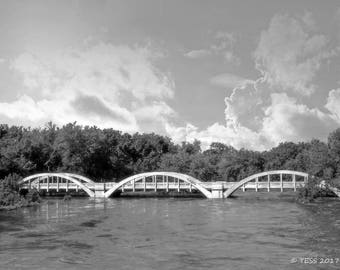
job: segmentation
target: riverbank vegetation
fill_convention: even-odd
[[[0,180],[0,210],[11,210],[16,208],[25,207],[37,204],[40,202],[39,192],[32,190],[25,194],[20,194],[19,189],[18,182],[23,178],[18,175],[14,173],[7,176],[3,179]]]
[[[306,172],[328,182],[340,180],[340,128],[329,134],[327,142],[316,140],[296,143],[290,142],[284,142],[269,150],[261,152],[244,149],[238,150],[228,145],[220,143],[212,143],[209,149],[202,151],[199,141],[178,145],[173,143],[170,138],[152,133],[148,134],[136,133],[132,135],[111,129],[100,129],[96,127],[83,127],[73,123],[58,127],[52,123],[48,123],[44,128],[36,129],[17,126],[0,125],[0,179],[4,179],[9,174],[16,174],[22,177],[39,172],[52,172],[64,171],[78,173],[87,176],[96,181],[118,181],[130,175],[148,171],[175,171],[191,175],[203,181],[238,181],[257,172],[280,169],[288,169]],[[301,196],[309,196],[310,192],[303,192]]]

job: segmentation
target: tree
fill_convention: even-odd
[[[328,145],[330,152],[331,159],[334,161],[335,165],[335,173],[337,177],[340,177],[340,128],[339,128],[334,131],[328,136]]]
[[[328,147],[325,143],[318,140],[314,139],[309,144],[308,148],[304,151],[302,155],[304,160],[305,160],[307,172],[311,175],[325,179],[330,179],[334,177],[335,169],[335,165],[334,161],[331,157]]]
[[[305,146],[302,144],[298,144],[291,142],[283,142],[285,143],[281,143],[276,147],[266,152],[264,152],[264,155],[266,162],[265,170],[291,169],[293,170],[297,167],[295,163],[295,160],[299,153],[301,153]]]

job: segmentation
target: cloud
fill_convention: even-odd
[[[228,105],[234,108],[225,111],[228,119],[225,125],[215,123],[205,129],[201,130],[193,125],[188,124],[184,127],[166,126],[168,133],[171,134],[176,142],[187,141],[192,141],[198,138],[202,143],[203,149],[207,149],[212,142],[221,142],[232,146],[238,149],[244,148],[262,151],[275,146],[284,141],[291,141],[295,142],[312,140],[313,138],[326,139],[328,135],[340,122],[334,120],[333,115],[325,113],[316,108],[310,108],[303,104],[299,104],[295,98],[290,97],[285,93],[271,93],[269,104],[262,107],[264,110],[255,128],[251,122],[255,120],[251,99],[246,99],[251,102],[246,102],[249,111],[239,106],[244,111],[241,113],[235,109],[234,105]],[[247,121],[240,119],[243,117],[248,118]]]
[[[334,89],[329,92],[326,105],[325,106],[334,116],[337,121],[340,122],[340,88],[336,89]]]
[[[216,33],[215,38],[215,43],[211,45],[211,50],[217,55],[222,55],[227,63],[230,63],[235,65],[239,65],[240,63],[240,58],[235,55],[234,50],[234,44],[236,43],[236,39],[234,34],[232,33],[220,31]]]
[[[332,115],[323,112],[316,108],[309,108],[303,104],[298,104],[295,98],[290,97],[285,93],[274,93],[270,95],[272,101],[270,106],[266,108],[265,115],[263,122],[263,127],[261,131],[263,135],[275,144],[284,141],[294,141],[294,142],[310,140],[314,138],[326,139],[330,131],[331,131],[339,124],[333,119]]]
[[[209,50],[202,49],[198,49],[200,50],[193,50],[188,52],[184,54],[185,57],[193,59],[203,58],[212,54],[211,53]]]
[[[183,55],[188,58],[195,59],[204,58],[210,56],[222,56],[225,61],[230,64],[239,65],[240,61],[239,57],[235,55],[234,49],[234,45],[236,42],[235,36],[231,33],[219,31],[215,35],[212,44],[207,48],[198,49],[189,51]]]
[[[269,29],[262,32],[258,46],[254,54],[256,63],[256,67],[260,70],[267,81],[273,87],[280,87],[286,91],[293,91],[302,95],[310,95],[314,92],[316,87],[313,83],[314,78],[321,65],[322,61],[334,55],[334,51],[328,50],[328,39],[323,35],[313,33],[310,29],[313,22],[311,16],[304,17],[304,20],[298,20],[287,15],[277,15],[272,18]]]
[[[214,85],[224,87],[233,89],[235,88],[243,85],[249,81],[252,81],[233,74],[227,73],[222,73],[224,74],[219,74],[215,76],[210,79],[210,83]]]
[[[232,146],[238,149],[243,148],[262,150],[266,149],[270,146],[267,142],[266,139],[259,134],[247,128],[241,126],[223,125],[215,123],[203,130],[199,130],[199,128],[193,125],[188,123],[185,127],[178,127],[170,125],[166,125],[166,129],[168,133],[172,135],[173,140],[177,143],[184,141],[192,142],[196,139],[200,140],[202,149],[207,149],[212,142],[219,142],[227,144]],[[253,138],[250,141],[249,138]]]
[[[117,108],[109,108],[109,106],[104,103],[104,101],[95,96],[80,95],[73,101],[71,103],[72,108],[78,113],[84,116],[89,116],[87,117],[96,116],[105,119],[113,119],[119,122],[123,123],[128,121],[129,120],[125,117],[123,112],[120,112],[115,109]]]
[[[23,95],[17,100],[11,103],[0,103],[0,115],[4,115],[11,119],[17,119],[22,123],[26,120],[30,121],[31,122],[35,122],[45,117],[44,111],[41,110],[41,109],[32,98],[26,95]]]
[[[269,105],[270,99],[268,95],[268,91],[265,86],[265,83],[263,83],[263,79],[259,79],[256,81],[248,81],[243,85],[238,86],[234,88],[232,94],[228,97],[225,98],[226,109],[225,110],[225,114],[226,124],[230,123],[234,125],[240,125],[253,130],[257,131],[262,127],[262,123],[264,115],[264,108]]]
[[[275,15],[272,19],[268,29],[263,31],[260,37],[259,43],[254,53],[255,66],[261,72],[261,76],[255,80],[247,80],[241,77],[230,74],[221,74],[214,77],[209,81],[213,84],[233,89],[231,95],[225,98],[225,125],[215,123],[204,129],[200,129],[188,122],[184,127],[166,127],[176,140],[190,140],[198,139],[203,142],[203,146],[207,148],[212,141],[222,142],[238,148],[243,147],[258,150],[263,150],[275,146],[283,141],[304,141],[316,138],[325,140],[330,132],[340,124],[340,89],[335,89],[329,92],[328,98],[325,107],[318,107],[308,106],[306,101],[314,97],[317,91],[322,91],[314,81],[322,66],[323,61],[337,55],[337,49],[332,48],[326,36],[316,33],[316,25],[311,14],[307,12],[302,19],[296,19],[287,15]]]
[[[325,139],[329,132],[340,124],[340,89],[330,91],[324,107],[317,107],[306,104],[308,100],[313,98],[321,90],[315,81],[324,61],[336,55],[337,51],[331,48],[331,43],[325,35],[318,33],[312,15],[307,13],[301,18],[295,18],[285,15],[277,15],[273,17],[268,28],[263,31],[254,54],[255,66],[260,72],[259,78],[251,80],[229,73],[219,74],[210,79],[211,84],[232,89],[232,93],[225,98],[225,124],[214,123],[203,129],[197,127],[191,123],[173,124],[180,118],[167,102],[174,97],[175,85],[169,74],[165,74],[157,68],[157,60],[162,56],[150,47],[133,46],[117,46],[110,43],[90,43],[78,50],[70,48],[63,51],[37,55],[30,53],[23,53],[11,62],[11,70],[21,76],[23,86],[17,99],[13,101],[0,103],[0,120],[10,123],[29,125],[41,125],[51,120],[58,124],[75,121],[83,125],[96,125],[100,127],[110,127],[129,132],[141,131],[146,132],[151,131],[171,136],[175,142],[201,140],[205,149],[214,141],[226,143],[237,148],[248,148],[258,150],[264,150],[274,146],[283,141],[300,141],[314,138]],[[214,43],[209,47],[188,52],[185,56],[189,58],[200,58],[209,56],[222,57],[228,63],[240,63],[234,52],[236,39],[233,34],[220,32],[214,37]]]
[[[142,107],[138,106],[133,110],[133,114],[134,114],[141,130],[146,130],[154,132],[160,134],[167,134],[166,129],[166,125],[178,116],[176,112],[164,101],[155,101],[145,106]]]
[[[76,121],[83,125],[96,125],[100,127],[110,127],[129,132],[141,131],[141,112],[147,108],[155,108],[155,104],[162,104],[170,110],[166,100],[172,99],[174,94],[174,84],[171,78],[160,71],[154,64],[160,56],[150,47],[140,47],[118,46],[108,43],[98,43],[78,50],[68,49],[61,52],[52,52],[48,55],[23,53],[11,62],[11,69],[22,77],[23,86],[19,98],[13,102],[1,103],[0,114],[0,119],[11,119],[12,123],[23,123],[27,121],[36,125],[42,125],[47,121],[52,121],[58,124]],[[159,108],[149,112],[154,120],[155,128],[159,125],[164,125],[165,118],[171,115],[163,112]],[[158,117],[164,121],[157,121]],[[163,126],[158,128],[164,130]]]

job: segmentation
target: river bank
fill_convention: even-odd
[[[30,207],[40,205],[40,202],[19,202],[21,203],[17,203],[13,205],[4,206],[0,206],[0,211],[9,211],[14,210],[25,207]]]
[[[32,190],[24,195],[19,193],[18,191],[10,189],[4,189],[6,190],[1,190],[0,195],[0,211],[7,211],[14,210],[19,208],[35,206],[40,204],[41,200],[38,191],[34,190]]]

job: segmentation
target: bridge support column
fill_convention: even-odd
[[[270,176],[268,173],[267,179],[267,183],[268,187],[267,185],[267,191],[270,192]]]
[[[170,177],[166,176],[166,192],[169,192],[169,178]]]
[[[94,189],[95,187],[94,193],[94,197],[99,198],[105,198],[105,184],[101,183],[95,183]]]
[[[222,183],[217,183],[212,186],[212,188],[211,192],[212,196],[211,198],[216,199],[214,198],[219,199],[223,199],[224,197],[223,192],[224,194],[224,187]]]
[[[47,177],[47,192],[49,192],[49,177]]]

